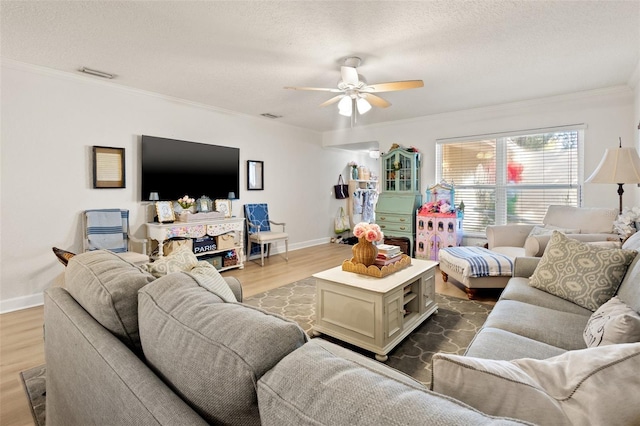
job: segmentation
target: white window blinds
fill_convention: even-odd
[[[438,178],[455,184],[455,198],[458,205],[462,200],[465,204],[464,229],[467,234],[483,234],[488,224],[541,223],[549,204],[580,205],[579,165],[579,145],[582,131],[576,130],[543,133],[527,134],[489,139],[449,142],[443,141],[437,142],[437,166]]]

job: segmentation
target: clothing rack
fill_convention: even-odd
[[[360,182],[351,180],[349,183],[349,192],[348,213],[350,222],[352,229],[359,222],[375,222],[375,207],[378,197],[377,181],[375,187],[376,188],[361,188],[360,185],[364,182]]]

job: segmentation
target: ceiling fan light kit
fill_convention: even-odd
[[[319,91],[331,92],[340,94],[320,104],[321,108],[338,102],[338,110],[339,114],[351,118],[351,127],[355,124],[357,114],[363,115],[372,109],[372,106],[382,108],[386,108],[391,105],[388,101],[372,93],[377,92],[386,92],[404,90],[417,88],[425,86],[421,80],[414,80],[379,83],[369,85],[366,81],[363,76],[359,75],[356,69],[361,63],[361,59],[357,57],[349,57],[344,60],[344,66],[341,66],[341,79],[337,84],[337,89],[327,88],[303,87],[285,87],[285,89]]]

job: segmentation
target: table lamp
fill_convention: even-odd
[[[640,158],[635,148],[623,148],[621,145],[621,138],[619,138],[619,147],[607,149],[603,158],[598,166],[585,183],[597,183],[618,184],[619,204],[619,212],[622,213],[623,204],[622,200],[623,192],[623,185],[626,183],[640,183]]]

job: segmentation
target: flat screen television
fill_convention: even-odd
[[[227,199],[230,192],[234,192],[237,198],[239,197],[239,148],[229,147],[177,140],[143,135],[141,139],[141,201],[147,201],[151,192],[158,192],[160,200],[176,200],[186,195],[197,199],[204,195],[213,199]]]

